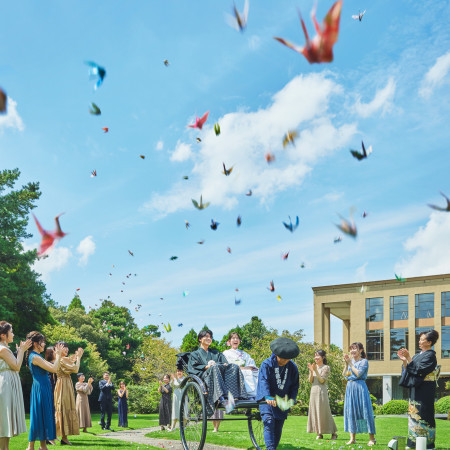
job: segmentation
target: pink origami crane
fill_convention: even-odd
[[[273,38],[297,52],[303,54],[309,63],[316,63],[329,62],[333,61],[333,46],[336,42],[338,38],[340,17],[342,6],[342,0],[339,0],[333,4],[325,17],[321,28],[315,17],[315,8],[312,10],[311,15],[317,34],[311,41],[310,39],[305,24],[299,11],[300,20],[306,39],[306,43],[304,47],[299,47],[289,42],[282,38],[277,37]]]
[[[188,127],[193,128],[197,128],[201,130],[203,126],[207,120],[209,113],[209,111],[208,111],[200,118],[199,119],[196,115],[195,124],[191,125],[188,125]]]
[[[59,240],[64,237],[67,233],[62,232],[59,222],[59,218],[62,214],[55,217],[56,230],[51,232],[43,229],[38,220],[33,213],[33,216],[40,234],[41,234],[42,238],[40,246],[38,253],[38,256],[41,256]]]

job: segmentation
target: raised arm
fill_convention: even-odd
[[[368,369],[368,363],[367,359],[362,359],[362,362],[359,370],[355,368],[351,360],[349,363],[349,369],[355,376],[359,378],[363,376],[367,373]]]
[[[29,338],[26,342],[20,342],[19,346],[16,345],[17,351],[17,359],[15,358],[13,353],[7,348],[0,348],[0,356],[9,366],[13,370],[19,372],[22,365],[24,355],[26,351],[31,347],[32,343]]]
[[[32,364],[42,368],[43,369],[49,372],[53,373],[57,373],[58,370],[60,366],[61,359],[61,355],[63,348],[62,344],[57,344],[55,347],[56,358],[54,363],[51,363],[42,358],[40,355],[38,355],[32,359]]]
[[[326,382],[329,376],[330,369],[328,365],[323,366],[321,370],[319,371],[318,367],[316,365],[314,370],[317,378],[320,383],[322,384]]]

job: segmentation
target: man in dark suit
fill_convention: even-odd
[[[100,394],[99,398],[101,413],[101,426],[103,430],[108,430],[113,431],[110,427],[111,423],[112,411],[113,406],[112,397],[112,390],[115,388],[111,380],[108,372],[103,373],[103,380],[100,380],[99,384]],[[107,420],[105,425],[105,413],[107,416]]]

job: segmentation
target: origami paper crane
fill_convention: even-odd
[[[311,40],[310,39],[304,22],[299,11],[299,15],[303,31],[305,35],[306,42],[304,47],[300,47],[282,38],[276,37],[274,38],[291,49],[305,56],[309,63],[321,63],[333,61],[333,46],[336,42],[338,38],[340,16],[343,2],[340,0],[333,4],[325,17],[321,28],[315,17],[315,8],[312,10],[311,15],[317,35]]]
[[[196,115],[195,123],[192,125],[188,125],[188,127],[193,128],[197,128],[201,130],[204,124],[207,120],[209,113],[209,111],[208,111],[200,118],[199,119]]]
[[[87,61],[86,63],[89,67],[90,65],[89,73],[90,77],[98,77],[97,83],[94,87],[95,90],[99,88],[103,82],[104,79],[106,75],[106,70],[102,67],[95,63],[96,62]]]
[[[42,237],[40,247],[38,251],[38,256],[41,256],[54,245],[57,241],[66,236],[66,233],[62,232],[59,221],[59,217],[63,214],[60,214],[55,217],[55,221],[56,227],[55,231],[50,232],[43,229],[38,220],[33,213],[33,217],[37,226],[38,230]]]

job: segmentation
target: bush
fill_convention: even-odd
[[[146,385],[128,385],[129,396],[128,403],[130,412],[141,414],[155,413],[159,411],[159,405],[161,396],[158,392],[158,388],[159,386],[157,382]]]
[[[302,405],[299,402],[290,409],[290,415],[301,416],[307,416],[309,407],[306,405]]]
[[[435,412],[438,413],[443,414],[447,414],[450,410],[450,396],[445,396],[438,400],[435,404]]]
[[[391,400],[382,406],[381,410],[381,414],[386,415],[394,415],[405,414],[408,412],[408,408],[409,404],[407,400]]]
[[[330,402],[330,406],[332,414],[339,415],[343,415],[344,407],[344,401],[338,401],[334,402]]]

